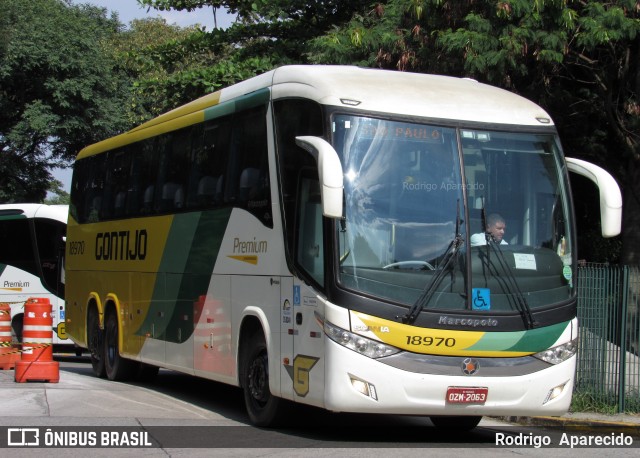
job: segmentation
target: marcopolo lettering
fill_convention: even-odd
[[[101,232],[96,235],[95,254],[96,260],[144,260],[147,252],[147,242],[148,238],[146,229],[133,231],[123,231]]]
[[[495,327],[499,324],[498,320],[489,318],[478,319],[476,318],[457,318],[446,316],[440,316],[438,322],[439,325],[457,326],[478,327]]]

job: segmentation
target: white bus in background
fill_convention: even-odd
[[[68,211],[68,205],[20,204],[0,204],[0,303],[10,303],[13,340],[21,343],[25,301],[32,297],[49,299],[52,307],[53,329],[53,344],[74,345],[66,336],[65,327],[64,275],[64,241]]]

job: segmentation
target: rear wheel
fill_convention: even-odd
[[[134,374],[135,362],[127,359],[120,356],[119,349],[119,337],[118,322],[116,313],[110,311],[106,317],[104,339],[104,363],[106,375],[108,379],[117,381],[130,379]]]
[[[105,378],[104,352],[103,339],[103,332],[99,327],[99,323],[98,314],[94,307],[89,312],[87,320],[87,345],[94,374],[98,377]]]
[[[251,421],[254,425],[265,427],[274,426],[280,422],[282,415],[281,400],[271,394],[269,384],[268,354],[264,337],[261,332],[253,335],[247,345],[243,360],[242,383],[246,408]]]
[[[437,428],[455,431],[468,431],[474,429],[478,425],[482,418],[482,416],[432,416],[430,418],[432,422]]]

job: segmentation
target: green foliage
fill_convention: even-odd
[[[63,189],[63,185],[60,181],[53,179],[50,183],[48,191],[49,192],[48,196],[44,201],[45,204],[52,205],[68,205],[70,202],[70,195]]]
[[[113,69],[113,63],[105,52],[105,40],[119,31],[119,23],[105,18],[103,10],[90,7],[72,7],[59,0],[35,0],[27,2],[18,0],[0,0],[0,8],[3,12],[0,28],[0,149],[2,156],[0,163],[0,198],[4,201],[43,201],[51,177],[49,168],[66,165],[82,147],[117,132],[123,124],[118,114],[118,107],[126,97],[128,83]]]

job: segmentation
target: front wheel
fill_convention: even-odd
[[[244,398],[246,407],[250,420],[254,425],[264,427],[275,426],[281,420],[281,400],[271,394],[269,384],[268,354],[264,336],[260,333],[253,336],[247,344],[245,355],[243,359],[242,384],[244,392]]]
[[[429,418],[435,426],[440,429],[444,429],[454,431],[469,431],[473,429],[478,425],[482,418],[482,416],[433,416]]]

